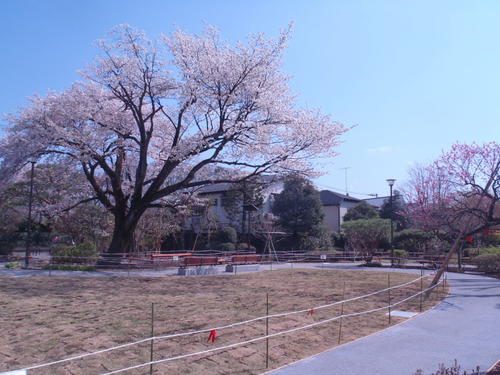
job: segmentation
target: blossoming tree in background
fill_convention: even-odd
[[[144,34],[128,26],[122,26],[111,32],[111,40],[99,42],[101,53],[92,65],[81,73],[82,79],[63,92],[33,98],[30,105],[9,118],[10,128],[0,144],[1,178],[4,182],[16,175],[30,159],[57,166],[62,175],[75,170],[85,177],[88,186],[78,194],[70,194],[59,203],[63,208],[93,199],[100,202],[114,217],[114,227],[109,252],[130,252],[134,230],[142,215],[152,207],[181,207],[193,190],[211,183],[241,181],[263,173],[301,172],[307,174],[313,172],[312,157],[335,156],[335,148],[346,128],[315,109],[298,108],[288,87],[288,78],[279,69],[290,30],[283,31],[277,40],[267,39],[260,34],[250,36],[247,42],[232,46],[220,39],[218,32],[211,27],[202,35],[192,35],[181,30],[153,41],[147,40]]]
[[[444,231],[457,238],[454,243],[434,281],[438,281],[445,269],[450,259],[467,237],[500,223],[500,145],[494,141],[480,145],[476,144],[454,144],[450,151],[442,153],[441,157],[427,167],[420,167],[413,169],[408,186],[406,190],[408,206],[407,213],[408,218],[417,228],[429,231]]]

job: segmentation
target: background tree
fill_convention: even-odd
[[[407,220],[405,214],[406,209],[406,205],[403,197],[401,193],[397,190],[395,190],[392,199],[392,205],[389,198],[385,200],[380,210],[380,217],[384,219],[392,219],[396,226],[396,231],[401,231],[407,227]]]
[[[33,245],[38,246],[49,246],[50,235],[61,234],[68,235],[74,239],[83,241],[94,239],[88,232],[100,230],[94,224],[91,228],[87,224],[87,220],[98,222],[96,212],[91,210],[92,207],[103,212],[102,206],[98,207],[90,201],[82,201],[77,211],[70,214],[68,209],[75,207],[63,207],[60,202],[69,197],[80,197],[86,186],[85,182],[81,175],[61,170],[50,164],[37,164],[34,169],[33,192],[33,204],[32,221]],[[11,251],[20,241],[25,241],[28,225],[27,220],[30,183],[30,171],[23,169],[16,177],[16,179],[5,185],[0,190],[0,209],[2,213],[0,217],[0,242]]]
[[[374,252],[379,249],[388,241],[390,234],[390,221],[386,219],[375,218],[373,219],[362,219],[345,222],[342,224],[342,228],[348,243],[348,247],[351,249],[361,253],[364,257],[366,263],[372,262]]]
[[[52,236],[69,236],[73,242],[78,243],[91,242],[99,252],[104,251],[109,244],[113,227],[112,222],[112,216],[97,202],[94,201],[79,205],[72,210],[61,212],[56,216],[46,218],[52,230]]]
[[[291,235],[290,240],[288,244],[298,249],[306,249],[307,242],[308,237],[320,237],[323,230],[323,222],[324,214],[319,193],[314,187],[311,182],[304,178],[299,176],[291,176],[284,180],[284,187],[281,193],[276,196],[273,204],[272,211],[278,218],[279,225],[287,232]]]
[[[173,236],[182,231],[184,223],[191,212],[191,207],[179,207],[174,210],[167,207],[152,208],[144,213],[139,221],[137,228],[134,234],[135,249],[141,251],[161,251],[164,243],[169,236]]]
[[[490,142],[482,145],[472,144],[454,144],[449,152],[444,152],[438,160],[426,167],[420,167],[411,171],[410,178],[406,191],[408,204],[407,214],[410,221],[415,227],[426,230],[445,231],[456,238],[442,266],[433,282],[438,281],[452,256],[458,249],[466,237],[479,232],[491,226],[500,224],[500,210],[499,206],[500,192],[500,145],[495,142]]]
[[[264,184],[256,179],[249,179],[243,182],[232,184],[230,189],[225,192],[222,201],[222,205],[230,222],[235,224],[236,229],[243,233],[252,231],[252,229],[247,226],[251,225],[248,215],[250,215],[246,208],[249,207],[261,208],[264,202],[263,191],[263,186]]]
[[[343,222],[362,219],[370,219],[379,217],[379,214],[375,208],[367,203],[363,201],[355,206],[349,208],[343,218]]]
[[[204,35],[191,35],[181,30],[155,41],[148,40],[144,34],[128,26],[122,26],[111,32],[111,41],[99,41],[101,52],[94,64],[82,72],[82,81],[75,83],[66,91],[33,98],[30,106],[9,117],[10,126],[0,144],[0,181],[5,181],[21,169],[31,157],[86,178],[90,193],[63,201],[68,208],[91,198],[98,201],[113,215],[114,225],[109,252],[125,252],[131,250],[133,234],[142,215],[150,208],[183,206],[187,191],[208,184],[223,182],[237,182],[262,173],[289,171],[312,172],[311,157],[336,155],[334,149],[346,128],[315,109],[298,108],[288,86],[288,78],[279,70],[290,30],[283,31],[277,40],[267,39],[261,34],[251,35],[246,43],[237,43],[235,48],[222,40],[215,28],[208,28]]]

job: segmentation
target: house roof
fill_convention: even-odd
[[[334,206],[338,205],[342,202],[344,201],[353,202],[360,202],[361,200],[350,196],[328,190],[324,190],[320,191],[320,197],[321,201],[324,206]]]
[[[200,194],[208,194],[213,193],[224,192],[230,190],[234,183],[218,183],[214,184],[206,185],[199,189],[198,192]],[[258,182],[268,184],[278,181],[280,178],[275,175],[262,175],[258,177]]]
[[[388,201],[389,197],[387,196],[384,197],[380,197],[364,199],[362,200],[369,204],[373,206],[378,209],[382,209],[381,208],[387,199]]]

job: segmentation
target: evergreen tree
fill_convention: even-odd
[[[323,233],[323,228],[322,224],[324,215],[319,193],[314,187],[310,181],[300,176],[291,176],[285,180],[283,191],[276,196],[272,209],[274,214],[279,217],[279,223],[282,228],[291,234],[292,245],[299,249],[304,244],[309,242],[305,240],[309,237],[318,237]]]
[[[403,198],[399,191],[395,190],[392,199],[392,205],[389,198],[386,199],[380,210],[380,217],[384,219],[392,219],[396,225],[396,230],[399,231],[405,229],[407,226],[407,221],[405,216],[406,206]]]

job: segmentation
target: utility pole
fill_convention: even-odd
[[[31,249],[31,241],[32,219],[32,207],[33,193],[33,189],[34,169],[35,161],[29,161],[31,164],[30,186],[29,197],[28,221],[27,234],[26,248],[25,255],[25,268],[27,269],[29,266],[29,260]]]

